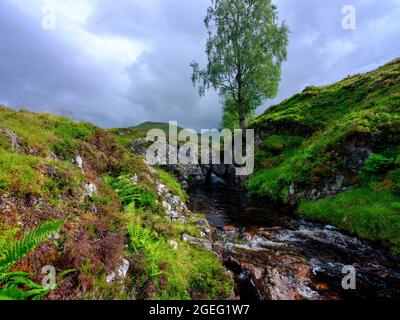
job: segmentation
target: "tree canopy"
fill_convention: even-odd
[[[204,22],[209,34],[206,46],[206,51],[208,62],[206,69],[201,69],[197,62],[192,62],[193,73],[192,78],[194,85],[199,84],[199,95],[204,95],[205,91],[211,87],[217,90],[224,100],[233,100],[238,115],[241,129],[245,128],[247,114],[252,114],[257,107],[266,99],[275,97],[277,93],[281,74],[281,64],[287,59],[288,29],[285,22],[278,23],[277,7],[269,0],[212,0],[212,4],[208,9]]]

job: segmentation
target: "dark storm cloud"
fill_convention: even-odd
[[[80,0],[56,0],[60,5],[57,17],[58,25],[56,31],[46,31],[41,28],[42,8],[46,0],[5,0],[0,2],[0,101],[15,106],[26,106],[33,110],[70,110],[77,119],[88,120],[107,127],[128,126],[148,120],[159,121],[178,120],[180,125],[198,129],[218,126],[222,114],[218,96],[211,91],[205,98],[199,98],[190,81],[191,71],[188,64],[194,59],[205,63],[204,48],[206,33],[202,21],[210,0]],[[358,0],[354,1],[286,0],[277,0],[281,19],[285,19],[291,30],[288,61],[284,64],[280,94],[274,101],[266,101],[265,106],[269,106],[310,85],[328,84],[353,73],[367,71],[396,57],[400,51],[400,43],[397,38],[400,30],[400,0]],[[357,29],[352,31],[343,30],[341,8],[348,3],[354,5],[357,11]]]

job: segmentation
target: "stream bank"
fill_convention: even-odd
[[[228,185],[221,179],[213,175],[210,184],[194,186],[189,191],[190,198],[189,209],[195,212],[204,213],[213,227],[213,249],[221,258],[228,269],[233,272],[236,283],[235,294],[243,300],[326,300],[347,299],[351,300],[370,299],[400,299],[400,258],[393,256],[388,252],[366,241],[361,240],[333,227],[308,222],[273,205],[266,204],[261,207],[246,200],[242,194]],[[348,274],[343,272],[345,266],[350,266],[356,270],[356,290],[345,290],[342,286],[342,280]]]

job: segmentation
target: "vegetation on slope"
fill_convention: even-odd
[[[13,237],[18,231],[18,229],[10,230],[7,232],[0,232],[0,300],[24,300],[29,298],[36,300],[45,296],[52,290],[51,286],[44,287],[31,280],[29,274],[25,272],[17,272],[9,271],[12,267],[40,244],[48,240],[48,237],[59,231],[64,222],[63,220],[58,221],[49,221],[43,224],[39,227],[31,231],[20,239],[16,241]]]
[[[136,126],[128,128],[120,128],[108,130],[114,137],[119,144],[127,148],[129,148],[133,139],[145,138],[150,130],[157,129],[164,131],[168,140],[169,133],[169,123],[151,122],[146,122]],[[183,129],[177,126],[177,131],[178,133]]]
[[[47,297],[47,299],[101,299],[226,298],[230,293],[233,284],[217,257],[201,248],[192,247],[182,241],[182,234],[197,235],[199,231],[196,223],[179,223],[168,220],[161,205],[162,200],[156,190],[155,182],[159,181],[170,187],[173,193],[183,194],[174,180],[165,173],[159,174],[148,167],[142,158],[127,151],[106,131],[89,124],[50,114],[39,114],[0,107],[0,234],[5,235],[13,241],[49,220],[66,221],[61,230],[17,262],[8,272],[22,272],[33,275],[28,279],[39,284],[43,278],[42,267],[48,265],[54,266],[59,274],[66,270],[74,269]],[[108,282],[106,277],[118,270],[125,257],[131,264],[126,278]],[[148,241],[160,242],[163,251],[148,249]],[[179,248],[176,252],[165,244],[174,238]],[[152,236],[142,238],[135,236],[134,229]],[[7,289],[7,284],[0,283],[0,289]],[[157,273],[152,272],[148,265],[153,265]]]
[[[400,211],[398,205],[400,199],[400,58],[374,71],[364,74],[349,77],[342,81],[326,87],[308,87],[302,92],[269,109],[253,121],[250,126],[255,129],[262,140],[256,156],[257,169],[248,182],[248,190],[255,196],[267,196],[277,201],[300,203],[300,213],[314,219],[336,224],[363,237],[383,241],[390,244],[395,251],[400,249]],[[346,191],[334,197],[325,191],[334,186],[338,178],[343,179],[336,191]],[[326,197],[330,198],[316,201],[308,201]]]

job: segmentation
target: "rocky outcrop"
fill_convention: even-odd
[[[166,185],[156,181],[155,186],[160,200],[165,211],[166,216],[172,221],[182,222],[182,223],[195,225],[199,231],[198,237],[194,237],[186,234],[182,235],[182,240],[193,245],[203,247],[208,250],[212,250],[212,245],[211,228],[207,220],[189,210],[186,205],[179,196],[173,194]],[[179,250],[178,245],[172,238],[169,243],[175,250]],[[147,166],[150,166],[146,160]]]
[[[236,175],[236,170],[234,165],[229,164],[201,164],[200,155],[196,162],[199,164],[175,164],[161,165],[161,167],[174,174],[185,189],[192,185],[203,184],[207,184],[213,174],[225,180],[230,185],[243,190],[248,177]],[[140,138],[132,141],[131,146],[131,151],[146,157],[147,147],[149,146],[149,142],[144,138]],[[167,143],[166,147],[167,155],[171,147]],[[210,163],[212,163],[211,158],[211,152],[210,155]]]
[[[355,146],[351,144],[347,146],[346,147],[346,165],[349,170],[355,174],[358,174],[361,170],[364,164],[365,160],[367,160],[372,153],[372,150],[368,147],[355,147]]]
[[[132,152],[145,156],[146,154],[147,149],[150,143],[149,142],[146,138],[140,138],[132,140],[131,144],[131,148]]]
[[[209,239],[199,238],[192,237],[186,234],[184,234],[182,238],[184,241],[193,245],[202,247],[210,251],[212,251],[213,248],[212,243]]]
[[[180,164],[173,164],[163,165],[159,166],[170,172],[172,172],[183,186],[185,188],[189,187],[189,185],[205,183],[207,179],[207,176],[210,166],[206,166],[199,164],[201,163],[198,159],[198,164],[190,164],[186,165]],[[134,139],[131,143],[131,151],[142,156],[146,156],[147,150],[150,144],[148,140],[144,138]],[[167,154],[170,150],[171,146],[167,143],[165,147]]]
[[[298,190],[294,184],[290,185],[288,192],[288,197],[290,205],[297,205],[300,200],[317,200],[325,198],[332,198],[339,193],[348,190],[348,186],[346,183],[346,179],[344,176],[340,175],[333,180],[326,184],[323,188],[319,189],[314,188],[310,190]]]
[[[20,137],[13,131],[7,128],[1,128],[0,131],[0,135],[2,135],[9,139],[10,143],[10,148],[11,146],[12,151],[16,152],[29,154],[33,154],[33,150],[26,144],[24,140]]]

